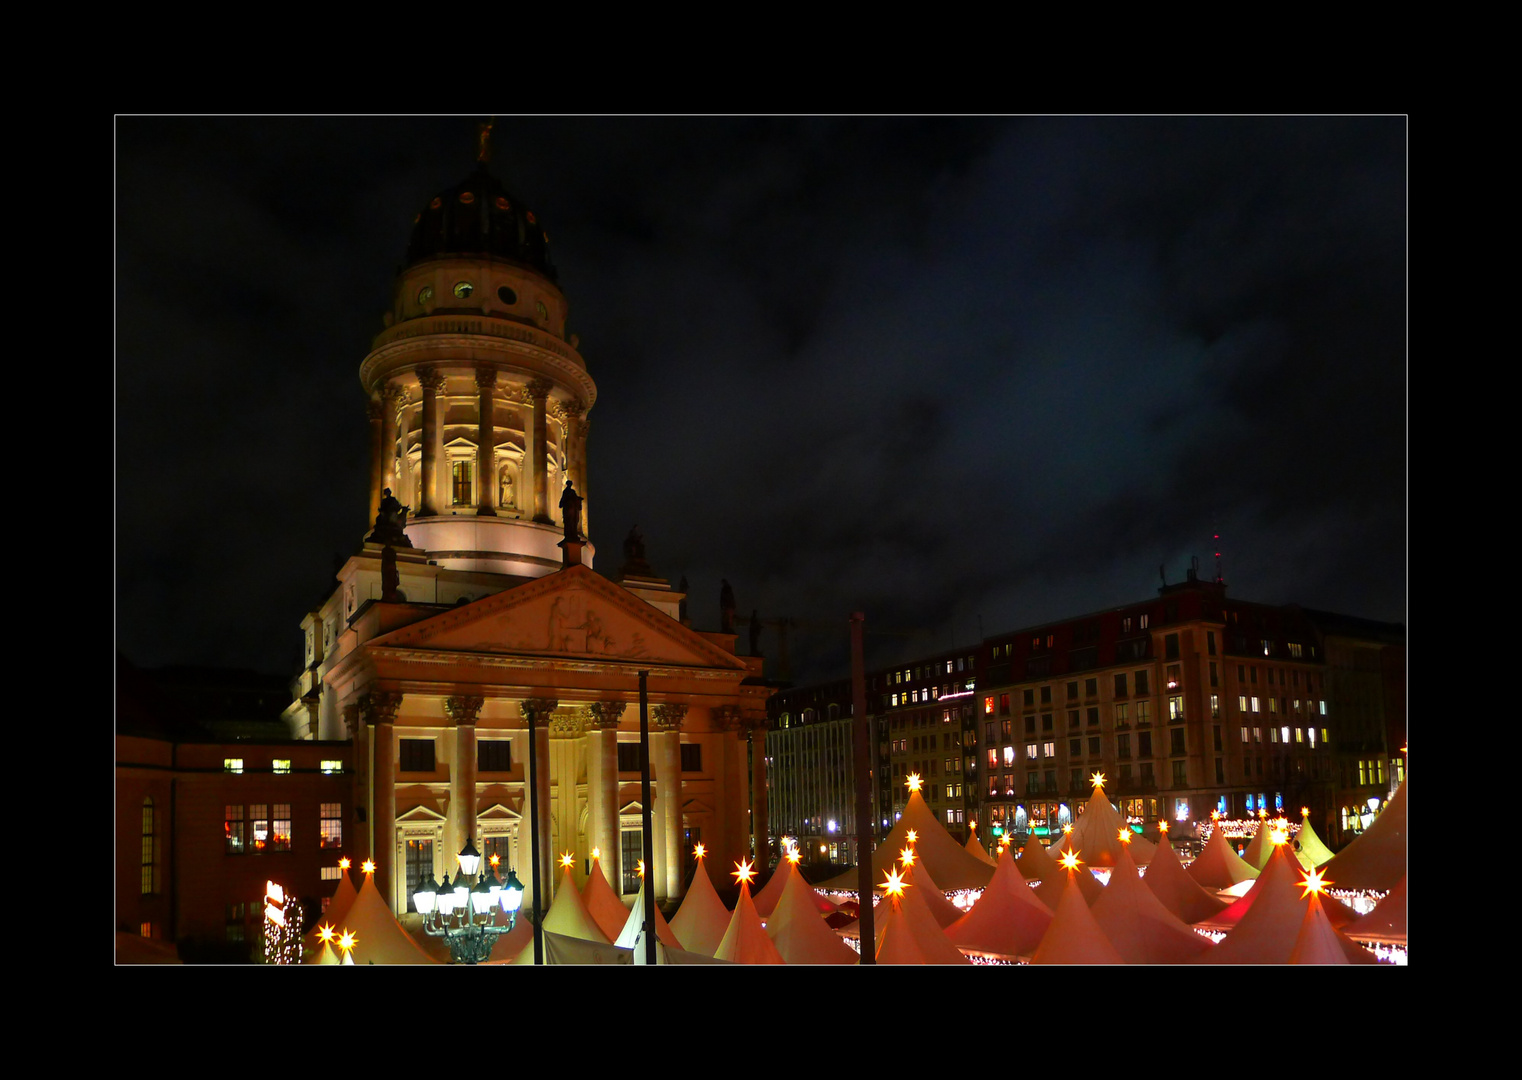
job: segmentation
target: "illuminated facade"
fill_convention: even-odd
[[[764,781],[752,785],[747,742],[766,722],[760,658],[736,656],[734,635],[696,632],[678,619],[682,596],[638,557],[609,579],[592,571],[594,547],[565,545],[561,503],[567,479],[588,499],[587,433],[597,390],[566,323],[568,306],[550,259],[543,224],[489,170],[484,138],[482,159],[472,174],[421,209],[381,332],[359,368],[372,431],[371,520],[386,512],[385,491],[410,510],[392,579],[378,529],[340,569],[333,593],[304,619],[305,663],[285,719],[299,737],[354,740],[355,857],[376,859],[375,883],[397,912],[406,911],[419,880],[457,871],[455,856],[468,839],[531,882],[527,761],[537,755],[542,882],[558,852],[571,851],[582,882],[594,847],[611,885],[625,895],[636,890],[635,862],[652,863],[658,898],[680,897],[693,841],[703,840],[719,870],[751,851],[751,817],[765,822]],[[641,851],[637,674],[648,670],[655,851]],[[582,502],[579,532],[585,537],[590,502]],[[528,746],[528,717],[537,725],[536,746]],[[764,792],[753,809],[752,786]]]

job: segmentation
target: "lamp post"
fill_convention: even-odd
[[[476,964],[488,959],[497,938],[514,929],[524,887],[510,868],[505,884],[496,876],[497,857],[493,857],[492,866],[482,872],[473,887],[468,881],[480,866],[481,856],[469,839],[458,857],[459,870],[452,884],[446,872],[443,884],[435,883],[431,875],[421,883],[413,895],[414,905],[424,917],[424,930],[428,935],[447,939],[453,963]],[[507,923],[504,927],[496,922],[498,907],[506,915]]]

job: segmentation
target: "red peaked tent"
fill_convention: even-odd
[[[1188,962],[1213,946],[1211,940],[1193,931],[1161,902],[1145,885],[1123,844],[1119,860],[1101,897],[1092,907],[1093,918],[1127,963],[1168,964]]]

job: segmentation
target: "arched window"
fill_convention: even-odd
[[[142,808],[141,861],[141,894],[150,895],[158,892],[156,866],[156,826],[154,802],[151,797],[145,797]]]

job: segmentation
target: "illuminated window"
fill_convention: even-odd
[[[1245,714],[1248,710],[1248,698],[1244,695],[1239,695],[1239,712],[1244,713]]]
[[[1262,740],[1261,733],[1261,728],[1257,727],[1253,727],[1253,739],[1254,743],[1261,744]],[[1261,763],[1259,769],[1261,770]]]
[[[1118,726],[1123,726],[1127,725],[1129,720],[1128,705],[1123,703],[1119,703],[1114,706],[1115,722]]]
[[[274,759],[273,764],[273,773],[282,775],[291,773],[291,759]]]
[[[159,892],[156,877],[156,826],[154,802],[151,797],[145,797],[142,806],[141,859],[141,895],[151,895]]]
[[[250,830],[250,849],[255,853],[261,853],[268,850],[269,840],[269,825],[268,804],[251,804],[249,808]]]
[[[1294,728],[1295,742],[1297,743],[1303,743],[1303,729],[1298,727]]]
[[[1037,744],[1033,743],[1027,743],[1025,749],[1025,755],[1028,761],[1037,757]]]
[[[244,769],[244,759],[240,758],[224,758],[224,771],[230,773],[241,774]]]
[[[451,462],[452,474],[452,503],[456,506],[464,506],[473,505],[472,488],[472,463],[467,460],[460,460]]]
[[[321,772],[326,775],[335,775],[343,773],[344,769],[342,760],[321,760]]]
[[[1220,719],[1220,714],[1219,695],[1213,694],[1210,697],[1211,718],[1215,719]]]
[[[242,854],[246,852],[246,839],[244,809],[242,805],[225,807],[224,821],[225,841],[225,853],[230,854]]]
[[[985,715],[994,715],[994,696],[987,696],[984,701],[985,709]]]
[[[324,848],[337,848],[342,846],[342,803],[320,803],[319,836],[319,847]]]
[[[1277,702],[1277,698],[1270,696],[1267,700],[1270,714],[1278,714]]]
[[[1249,731],[1248,727],[1244,726],[1241,729],[1241,741],[1245,744],[1249,742]]]
[[[1275,727],[1269,727],[1270,732],[1271,742],[1277,744],[1279,741],[1279,728]]]
[[[1259,698],[1256,696],[1252,696],[1250,700],[1250,705],[1252,713],[1257,713],[1260,711],[1259,706]]]
[[[1010,711],[1010,698],[1008,693],[999,694],[999,707],[1000,715],[1009,715]]]
[[[1140,700],[1135,703],[1136,707],[1136,720],[1139,725],[1149,724],[1150,720],[1150,701],[1144,700]]]
[[[1147,629],[1149,625],[1149,615],[1145,614],[1139,616],[1138,625],[1140,629]]]
[[[270,851],[291,851],[291,804],[274,804],[271,824]]]
[[[1133,626],[1133,619],[1130,617],[1126,617],[1121,620],[1121,634],[1127,634],[1131,633]]]
[[[1054,758],[1056,755],[1054,742],[1045,742],[1043,745],[1043,756],[1047,758]]]
[[[1327,715],[1327,704],[1325,700],[1321,700],[1319,703],[1319,713],[1323,716]]]
[[[1171,695],[1168,699],[1168,703],[1169,717],[1170,721],[1178,721],[1184,718],[1183,696],[1179,695]]]

